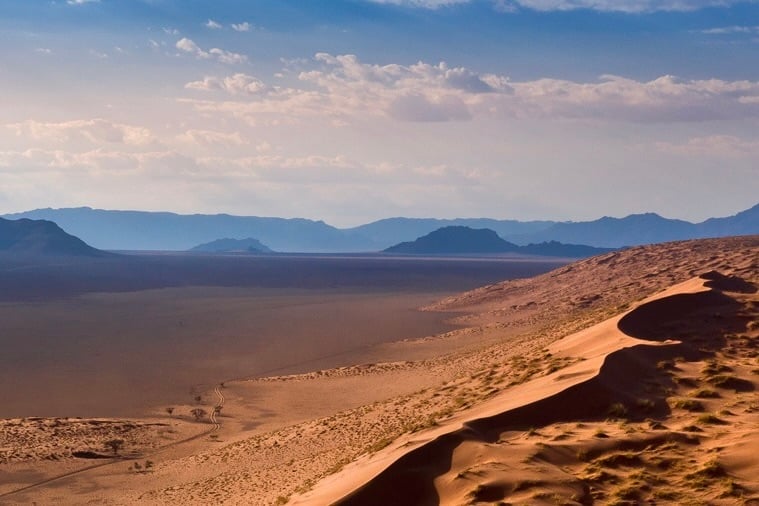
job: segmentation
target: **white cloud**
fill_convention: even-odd
[[[741,0],[512,0],[518,6],[540,11],[570,10],[583,9],[595,10],[605,12],[614,12],[637,13],[665,11],[690,11],[713,7],[724,7],[743,2]]]
[[[395,119],[406,121],[437,122],[464,120],[471,119],[471,114],[465,102],[455,95],[445,95],[433,98],[429,98],[421,94],[407,94],[396,98],[388,105],[387,114]]]
[[[222,25],[219,23],[211,19],[208,19],[208,20],[205,24],[206,27],[212,29],[221,29]]]
[[[78,171],[84,171],[90,174],[111,176],[121,174],[146,172],[152,175],[171,172],[180,177],[179,170],[190,170],[196,166],[193,159],[172,151],[127,152],[100,148],[93,150],[81,152],[62,150],[30,149],[23,151],[8,151],[0,152],[0,167],[22,167],[29,170],[49,170],[64,171],[68,175]]]
[[[235,24],[236,23],[231,24],[231,26],[235,31],[242,32],[246,32],[250,31],[251,27],[251,25],[247,22],[241,22],[243,23]]]
[[[738,34],[742,34],[759,33],[759,26],[744,26],[732,25],[734,26],[719,27],[701,30],[699,32],[708,35],[719,35]]]
[[[48,48],[44,48],[40,47],[41,48],[35,48],[35,52],[42,54],[49,55],[53,53],[53,51],[52,50]]]
[[[228,51],[217,48],[213,48],[208,51],[212,55],[219,61],[223,63],[230,64],[239,64],[247,62],[247,56],[241,54]]]
[[[456,4],[468,3],[472,0],[369,0],[375,3],[388,4],[410,7],[417,8],[435,9]]]
[[[156,142],[155,138],[149,129],[141,127],[122,124],[103,119],[93,119],[89,120],[77,120],[62,122],[41,122],[29,120],[23,122],[3,125],[14,132],[17,137],[55,143],[65,143],[75,141],[85,141],[96,144],[106,143],[139,146],[143,146]]]
[[[213,48],[207,51],[204,50],[192,40],[188,38],[183,38],[176,42],[175,48],[192,55],[199,59],[205,59],[214,58],[223,63],[230,64],[239,64],[247,62],[247,56],[217,48]]]
[[[180,142],[194,145],[198,145],[206,147],[225,147],[240,146],[247,143],[239,132],[221,132],[217,131],[193,129],[185,132],[177,137]]]
[[[106,53],[98,51],[94,49],[89,49],[89,54],[94,57],[100,59],[108,59],[109,55]]]
[[[737,158],[754,158],[759,156],[759,140],[746,140],[738,137],[727,135],[712,135],[714,136],[696,137],[692,138],[683,143],[670,143],[660,142],[656,144],[657,150],[667,153],[691,157],[704,157],[702,156]]]
[[[187,38],[183,38],[176,42],[176,48],[184,52],[189,53],[197,57],[197,58],[206,59],[210,57],[209,53],[201,49],[195,42]]]
[[[180,31],[178,29],[169,27],[164,27],[163,26],[162,31],[168,35],[179,35]]]
[[[583,9],[608,12],[638,13],[668,11],[692,11],[712,7],[728,7],[735,4],[742,3],[743,0],[493,0],[494,7],[500,12],[512,12],[522,8],[539,11],[563,11]],[[369,0],[375,3],[390,4],[415,8],[435,9],[458,4],[469,3],[475,0]]]
[[[188,89],[200,90],[205,91],[220,90],[235,95],[242,94],[253,95],[258,94],[266,89],[266,85],[260,80],[252,76],[242,73],[238,73],[233,75],[222,78],[207,76],[201,81],[188,82],[185,86]]]
[[[67,4],[70,5],[82,5],[90,3],[97,3],[101,1],[99,0],[67,0]]]

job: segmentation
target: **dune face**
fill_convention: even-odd
[[[651,417],[671,417],[666,391],[676,388],[672,375],[657,368],[664,361],[702,362],[714,358],[729,344],[726,336],[745,331],[752,316],[743,312],[747,308],[729,295],[705,286],[707,280],[698,278],[669,290],[659,298],[653,298],[627,313],[557,342],[551,349],[558,354],[565,348],[584,355],[582,361],[561,371],[527,383],[487,403],[490,410],[497,410],[499,404],[507,406],[514,397],[537,397],[551,384],[566,383],[560,391],[491,416],[467,419],[450,425],[461,427],[436,437],[409,451],[404,445],[395,451],[403,455],[360,488],[337,502],[344,505],[401,504],[457,504],[525,499],[523,491],[541,488],[541,481],[558,498],[571,491],[566,500],[581,504],[592,504],[594,500],[609,499],[606,484],[627,481],[624,476],[608,476],[598,482],[565,471],[567,466],[598,466],[611,456],[621,462],[609,464],[642,472],[655,472],[660,461],[659,448],[665,444],[684,447],[700,445],[700,436],[677,430],[660,429],[619,438],[605,449],[576,437],[575,444],[543,443],[530,458],[539,467],[555,467],[548,475],[563,476],[561,486],[543,480],[525,484],[528,478],[514,479],[515,475],[531,474],[513,461],[509,439],[519,432],[550,430],[559,424],[580,423],[602,423],[609,417],[640,423]],[[634,500],[653,499],[655,494],[638,480],[639,492],[624,492]],[[754,390],[753,382],[734,378],[728,389],[750,392]],[[735,278],[720,286],[754,287],[748,282]],[[595,369],[598,347],[606,348],[599,368]],[[585,378],[588,366],[595,368],[591,378],[577,383],[571,378]],[[751,346],[742,346],[739,351],[746,357],[754,353]],[[650,474],[650,485],[664,481]],[[485,405],[471,410],[478,413]],[[699,291],[691,292],[695,284]]]

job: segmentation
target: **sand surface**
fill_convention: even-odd
[[[189,413],[196,403],[178,404],[173,415],[158,418],[208,431],[198,438],[159,451],[135,441],[130,457],[0,497],[0,504],[52,503],[71,504],[283,504],[323,504],[336,501],[348,504],[614,504],[745,504],[759,500],[759,478],[756,392],[759,350],[759,236],[685,242],[635,248],[582,261],[533,278],[491,285],[429,306],[430,311],[459,311],[461,328],[436,335],[377,346],[361,365],[226,383],[203,391],[200,406],[210,413],[223,395],[223,406],[214,423],[208,416],[196,424]],[[0,460],[0,471],[15,478],[14,488],[54,474],[39,448],[60,445],[25,437],[23,445],[13,445],[14,461]],[[33,420],[14,421],[14,434],[36,431]],[[73,459],[64,454],[52,467],[69,470]]]

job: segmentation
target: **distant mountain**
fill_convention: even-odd
[[[25,218],[50,220],[94,246],[102,249],[123,250],[183,250],[224,237],[240,239],[254,237],[278,252],[354,252],[379,251],[401,242],[407,242],[446,226],[465,226],[475,229],[490,229],[509,242],[519,245],[537,244],[554,241],[566,244],[575,244],[612,248],[684,239],[759,234],[759,204],[734,216],[709,219],[699,224],[665,218],[653,213],[632,215],[622,218],[607,217],[587,222],[560,222],[542,221],[520,222],[512,220],[470,219],[439,220],[435,219],[391,218],[347,229],[339,229],[318,220],[220,215],[182,215],[164,212],[110,211],[86,208],[42,209],[4,216],[11,219]]]
[[[417,254],[479,254],[512,252],[518,250],[518,246],[502,239],[495,231],[488,229],[477,229],[461,226],[450,226],[441,228],[410,242],[404,242],[383,250],[388,253]]]
[[[224,238],[202,244],[190,249],[190,251],[197,252],[220,253],[244,252],[253,253],[270,253],[273,251],[255,238],[237,239]]]
[[[495,231],[499,236],[504,237],[511,235],[522,235],[536,233],[549,227],[555,223],[551,221],[537,221],[523,222],[512,220],[500,220],[481,218],[434,219],[430,218],[406,218],[398,217],[381,220],[345,230],[358,234],[367,238],[378,245],[378,249],[383,249],[400,242],[412,241],[419,237],[444,227],[453,226],[462,226],[474,229],[489,229]]]
[[[701,237],[713,237],[743,235],[759,234],[759,203],[751,208],[730,217],[720,218],[711,218],[697,225]]]
[[[664,218],[654,213],[636,214],[621,218],[604,217],[590,222],[570,222],[556,223],[545,229],[534,233],[517,235],[504,236],[505,238],[518,244],[554,241],[611,248],[699,238],[759,234],[759,204],[747,210],[730,217],[720,218],[712,218],[696,224],[680,220]]]
[[[528,240],[534,243],[549,241],[557,241],[563,243],[585,244],[600,247],[617,247],[670,241],[689,238],[693,232],[694,225],[686,221],[665,219],[655,213],[646,213],[619,218],[605,217],[591,222],[563,223],[557,223],[544,230],[518,238],[510,238],[518,242]]]
[[[583,258],[597,255],[609,252],[615,250],[615,248],[601,248],[585,245],[569,244],[565,244],[555,241],[550,241],[537,244],[533,243],[525,246],[520,246],[518,251],[521,253],[535,255],[574,258]]]
[[[581,258],[608,252],[610,249],[593,247],[582,245],[564,244],[553,241],[523,246],[519,246],[503,239],[494,231],[489,229],[473,229],[469,227],[457,226],[450,226],[441,228],[410,242],[404,242],[384,250],[388,253],[413,254],[480,254],[515,253],[544,256]]]
[[[323,222],[304,219],[293,219],[233,216],[224,214],[212,215],[182,215],[164,212],[118,211],[101,210],[85,208],[41,209],[9,216],[17,218],[49,219],[96,247],[111,250],[162,250],[185,251],[197,245],[215,240],[221,237],[240,238],[255,237],[276,251],[322,252],[346,251],[375,251],[379,249],[370,240],[328,225]]]
[[[91,247],[78,238],[67,233],[54,223],[49,221],[24,219],[16,220],[7,220],[0,217],[0,253],[18,256],[81,256],[96,257],[108,254]]]

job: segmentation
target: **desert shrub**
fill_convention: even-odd
[[[207,411],[201,408],[194,408],[190,413],[192,414],[196,421],[200,421],[203,418],[207,416]]]
[[[703,369],[702,368],[702,373],[706,375],[715,375],[726,372],[730,372],[733,370],[729,366],[720,363],[713,359],[708,361]]]
[[[671,404],[675,408],[682,409],[693,412],[699,412],[704,410],[703,404],[699,401],[692,399],[677,399]]]
[[[633,467],[641,466],[643,463],[639,455],[631,452],[622,452],[620,453],[615,453],[595,459],[594,462],[603,468],[609,467],[614,468],[622,466]]]
[[[628,414],[628,410],[626,406],[622,403],[618,403],[610,405],[607,412],[609,416],[619,418],[623,418]]]
[[[104,442],[104,446],[112,451],[114,455],[118,455],[119,451],[123,446],[125,441],[122,439],[112,439]]]
[[[711,460],[706,462],[702,468],[685,476],[688,478],[703,477],[714,478],[718,478],[726,476],[727,474],[724,468],[720,463],[715,460]]]
[[[693,397],[705,399],[703,398],[716,398],[721,397],[719,393],[713,390],[706,388],[702,388],[697,390],[692,391],[689,395]]]
[[[705,424],[713,424],[722,425],[728,423],[714,415],[709,413],[706,413],[699,416],[698,421]]]

